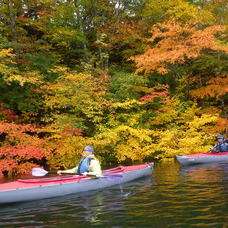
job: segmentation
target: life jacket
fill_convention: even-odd
[[[216,148],[218,151],[219,152],[227,152],[228,150],[228,145],[227,147],[228,144],[224,142],[219,143],[217,144]]]
[[[78,174],[81,174],[85,172],[90,172],[90,168],[89,168],[91,160],[92,160],[95,158],[87,157],[80,160],[82,161],[79,162],[78,169]]]

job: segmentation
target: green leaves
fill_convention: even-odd
[[[105,82],[102,82],[101,79],[92,77],[90,74],[73,72],[72,70],[68,72],[65,68],[65,73],[62,74],[54,84],[49,83],[48,85],[44,86],[45,92],[45,99],[46,107],[51,110],[51,115],[52,121],[48,123],[55,124],[55,127],[62,129],[66,126],[70,126],[74,128],[79,128],[85,130],[89,134],[91,134],[90,126],[92,130],[95,123],[100,121],[98,117],[102,115],[103,110],[107,102],[102,97],[104,93],[104,88]]]

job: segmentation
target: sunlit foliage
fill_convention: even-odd
[[[73,1],[55,0],[28,1],[12,0],[10,1],[0,1],[0,156],[0,172],[5,175],[30,172],[33,166],[43,166],[50,169],[71,168],[77,164],[81,156],[81,151],[85,145],[93,145],[97,151],[96,155],[104,165],[112,165],[129,161],[139,161],[155,159],[173,158],[177,154],[184,154],[208,151],[216,134],[228,135],[227,90],[228,47],[227,42],[227,5],[225,0],[212,1],[170,0],[135,0],[123,1],[95,0],[87,1],[81,0]]]

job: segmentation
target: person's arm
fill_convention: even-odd
[[[228,152],[228,139],[226,143],[225,141],[225,145],[226,147]]]
[[[76,174],[78,170],[78,166],[75,167],[71,169],[65,170],[60,170],[56,173],[60,175],[63,173],[69,173]]]
[[[86,172],[85,175],[101,175],[102,173],[101,167],[99,161],[96,159],[92,159],[90,162],[90,167],[89,165],[90,171],[91,172]]]
[[[210,149],[210,152],[213,153],[217,153],[218,151],[218,143],[216,143],[213,148]]]

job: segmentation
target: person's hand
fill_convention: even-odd
[[[62,175],[62,173],[60,169],[58,172],[57,170],[57,173],[58,175]]]

